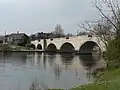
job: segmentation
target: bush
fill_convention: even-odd
[[[108,69],[109,68],[115,69],[113,68],[119,68],[120,66],[120,37],[118,37],[113,40],[109,41],[108,46],[106,49],[107,49],[107,50],[105,54],[105,58],[107,65]]]
[[[12,51],[12,47],[11,49],[10,45],[6,44],[0,44],[0,51],[4,52],[5,51]]]

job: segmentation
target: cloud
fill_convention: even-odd
[[[19,29],[22,33],[23,31],[30,34],[33,33],[40,31],[51,32],[54,28],[56,24],[61,24],[65,31],[74,32],[76,29],[77,31],[76,23],[80,21],[80,22],[85,20],[94,18],[97,16],[95,12],[95,10],[90,3],[90,0],[0,0],[0,30],[2,30],[5,28],[6,28],[8,32],[14,32],[18,30]]]

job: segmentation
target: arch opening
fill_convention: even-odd
[[[101,50],[97,43],[96,43],[92,41],[88,41],[86,42],[80,47],[79,52],[81,54],[91,54],[95,52],[95,53],[98,52],[99,52],[100,54]]]
[[[43,45],[39,44],[37,45],[37,49],[42,50],[42,46]]]
[[[65,43],[61,46],[60,51],[61,52],[62,52],[69,53],[67,52],[71,53],[75,52],[75,48],[74,47],[71,43]]]
[[[49,44],[46,49],[47,52],[56,52],[57,50],[56,46],[53,44]]]

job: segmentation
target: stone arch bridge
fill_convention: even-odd
[[[105,52],[105,46],[104,44],[98,37],[89,35],[82,35],[84,36],[69,37],[60,38],[44,39],[39,40],[31,41],[31,43],[34,47],[36,50],[44,51],[53,52],[57,52],[55,51],[62,52],[72,52],[87,53],[91,53],[95,50],[98,50],[103,52],[104,50]]]

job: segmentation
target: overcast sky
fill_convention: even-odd
[[[77,32],[78,26],[77,28],[77,23],[84,23],[85,19],[86,20],[96,19],[100,17],[99,16],[97,11],[92,5],[91,0],[0,0],[0,34],[4,34],[4,30],[6,30],[8,35],[8,33],[10,33],[19,31],[20,32],[24,32],[28,34],[30,34],[38,32],[49,32],[53,31],[56,25],[57,24],[61,24],[66,33],[70,32],[74,34]]]

